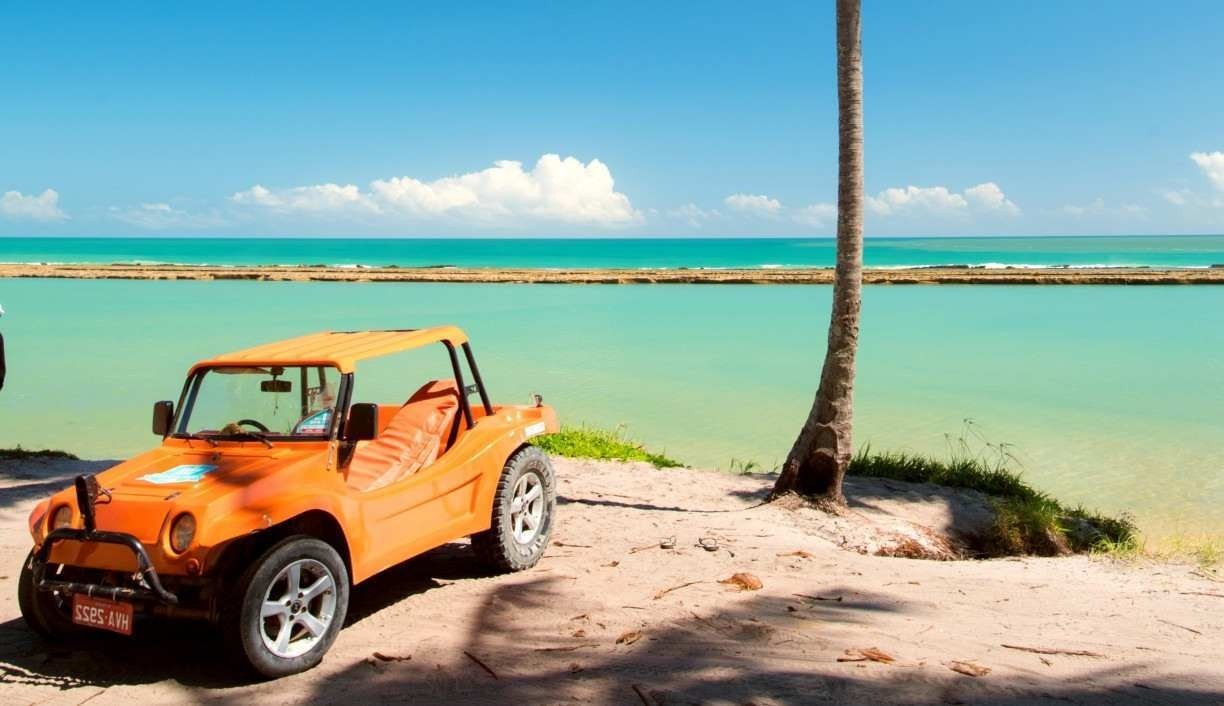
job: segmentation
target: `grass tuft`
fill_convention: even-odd
[[[628,438],[625,434],[623,425],[614,430],[603,430],[590,427],[585,426],[563,426],[559,432],[534,439],[532,443],[548,453],[561,456],[602,460],[635,461],[649,462],[657,468],[684,467],[680,462],[664,455],[646,450],[641,444]]]
[[[1130,516],[1111,517],[1079,507],[1067,508],[1044,492],[1036,490],[1022,479],[1018,460],[1011,444],[990,442],[970,419],[966,421],[960,436],[946,436],[948,451],[946,459],[901,452],[873,452],[867,444],[852,458],[847,474],[971,489],[990,495],[995,507],[995,522],[981,541],[983,553],[996,556],[1026,554],[1050,555],[1107,550],[1118,555],[1137,548],[1137,529]]]
[[[70,453],[62,451],[46,449],[40,450],[34,450],[24,449],[19,445],[13,448],[0,449],[0,460],[5,460],[56,459],[78,460],[78,457]]]

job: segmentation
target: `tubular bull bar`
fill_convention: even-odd
[[[84,521],[84,529],[64,527],[53,529],[46,537],[32,558],[34,585],[40,590],[79,594],[113,600],[148,601],[174,605],[178,603],[178,597],[164,588],[145,548],[135,536],[126,533],[98,530],[95,525],[94,504],[101,491],[95,478],[91,476],[77,476],[74,482],[78,506]],[[113,544],[128,547],[135,556],[138,567],[137,576],[146,587],[109,586],[48,578],[45,574],[48,556],[54,543],[61,540]]]

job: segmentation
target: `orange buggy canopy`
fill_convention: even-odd
[[[456,326],[449,325],[412,330],[327,331],[261,345],[238,351],[220,355],[196,364],[193,368],[240,365],[330,365],[339,368],[341,372],[352,372],[360,360],[388,355],[444,341],[458,346],[468,341],[466,334]]]

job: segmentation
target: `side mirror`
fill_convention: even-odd
[[[379,427],[378,420],[378,405],[371,403],[355,403],[350,406],[347,423],[345,429],[345,440],[352,442],[376,439]]]
[[[173,402],[164,400],[155,403],[153,409],[152,432],[156,435],[164,437],[170,434],[174,413],[174,407]]]

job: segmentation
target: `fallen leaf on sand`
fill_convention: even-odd
[[[619,561],[615,560],[601,566],[608,568],[614,568],[618,566],[619,565]]]
[[[585,613],[583,614],[577,615],[570,618],[571,621],[578,620],[586,620],[590,618],[589,614]]]
[[[758,590],[762,588],[763,584],[760,579],[751,573],[740,572],[734,574],[726,579],[720,580],[719,583],[736,586],[741,590]]]
[[[584,629],[578,629],[572,633],[572,637],[576,638],[585,636],[586,633]]]
[[[624,633],[616,639],[615,643],[618,644],[630,645],[639,640],[642,636],[641,631],[632,630]]]
[[[963,661],[951,661],[945,664],[951,670],[970,677],[980,677],[990,673],[991,669],[971,662]]]
[[[803,550],[797,550],[795,551],[782,553],[778,553],[777,556],[782,557],[788,557],[792,556],[802,558],[813,558],[813,554]]]
[[[837,662],[851,662],[872,661],[882,663],[891,663],[895,661],[895,658],[877,648],[854,648],[845,650],[845,656],[837,658]]]
[[[409,661],[413,658],[411,655],[403,656],[388,655],[380,652],[375,652],[371,655],[379,661],[388,662],[398,662]]]

